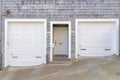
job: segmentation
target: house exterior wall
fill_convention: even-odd
[[[2,67],[2,1],[0,1],[0,70]]]
[[[71,48],[72,58],[76,57],[75,56],[75,21],[76,18],[83,18],[96,19],[100,18],[104,19],[113,18],[120,18],[120,0],[1,0],[0,3],[0,57],[1,55],[0,63],[0,67],[2,67],[4,60],[4,31],[5,23],[4,25],[5,19],[6,18],[16,18],[14,19],[20,18],[24,19],[29,18],[27,19],[40,18],[38,19],[42,18],[47,19],[47,53],[49,57],[50,49],[50,21],[71,21]],[[6,12],[8,10],[10,10],[10,14],[7,15]]]

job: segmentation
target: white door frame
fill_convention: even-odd
[[[78,56],[78,41],[77,43],[78,39],[77,37],[78,35],[78,23],[83,22],[114,22],[115,24],[115,30],[114,28],[115,32],[114,30],[116,36],[114,36],[115,40],[114,38],[114,46],[113,44],[114,49],[113,49],[115,53],[113,54],[119,55],[119,19],[76,19],[76,36],[75,34],[76,38],[76,41],[75,39],[76,43],[75,43],[76,45],[75,54],[76,52],[75,56],[76,60]]]
[[[44,29],[44,34],[45,32],[44,36],[45,36],[44,38],[45,42],[45,46],[44,51],[45,49],[45,53],[46,55],[46,27],[47,29],[46,19],[5,19],[5,26],[4,39],[4,66],[2,67],[5,67],[9,65],[9,56],[10,56],[7,52],[8,47],[7,44],[7,40],[8,34],[7,36],[8,30],[8,24],[11,22],[44,22],[44,26],[45,24]]]
[[[71,22],[69,21],[51,21],[50,24],[50,34],[51,32],[50,37],[50,62],[54,61],[53,60],[53,46],[54,48],[53,43],[53,25],[56,24],[68,24],[68,35],[69,33],[68,38],[69,36],[68,41],[68,58],[71,58]]]

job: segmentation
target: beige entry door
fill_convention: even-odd
[[[54,26],[53,30],[54,28],[53,33],[53,37],[54,41],[53,39],[54,43],[54,50],[53,48],[54,52],[53,50],[55,56],[56,55],[67,55],[68,53],[68,27],[64,26],[66,27],[62,26]]]

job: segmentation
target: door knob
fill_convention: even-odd
[[[55,39],[54,44],[56,47],[57,42]]]

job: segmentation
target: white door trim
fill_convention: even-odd
[[[78,23],[83,22],[114,22],[116,26],[115,27],[115,37],[113,38],[115,38],[114,42],[114,46],[112,47],[114,47],[114,51],[115,53],[113,54],[119,55],[119,19],[76,19],[76,25],[75,32],[76,36],[75,34],[76,37],[75,42],[76,40],[75,46],[76,44],[75,53],[75,57],[77,60],[78,54],[78,49],[77,51],[78,44],[77,40],[78,41],[77,35],[78,37],[78,32],[77,34],[78,30]]]
[[[68,24],[68,34],[69,32],[68,38],[69,36],[68,41],[68,49],[69,47],[68,52],[68,58],[71,58],[71,22],[69,21],[51,21],[50,24],[50,34],[51,32],[50,37],[50,62],[54,61],[53,60],[53,24]]]
[[[4,39],[4,66],[2,67],[5,67],[9,65],[9,59],[8,61],[9,57],[9,54],[7,54],[7,49],[8,49],[7,44],[7,40],[8,34],[7,36],[8,28],[8,23],[11,22],[44,22],[45,27],[44,25],[45,28],[44,29],[44,33],[46,33],[47,24],[46,23],[46,19],[5,19],[5,26]],[[45,55],[46,53],[46,34],[44,34],[45,38],[44,36],[45,43],[45,47],[44,49],[45,51]]]

